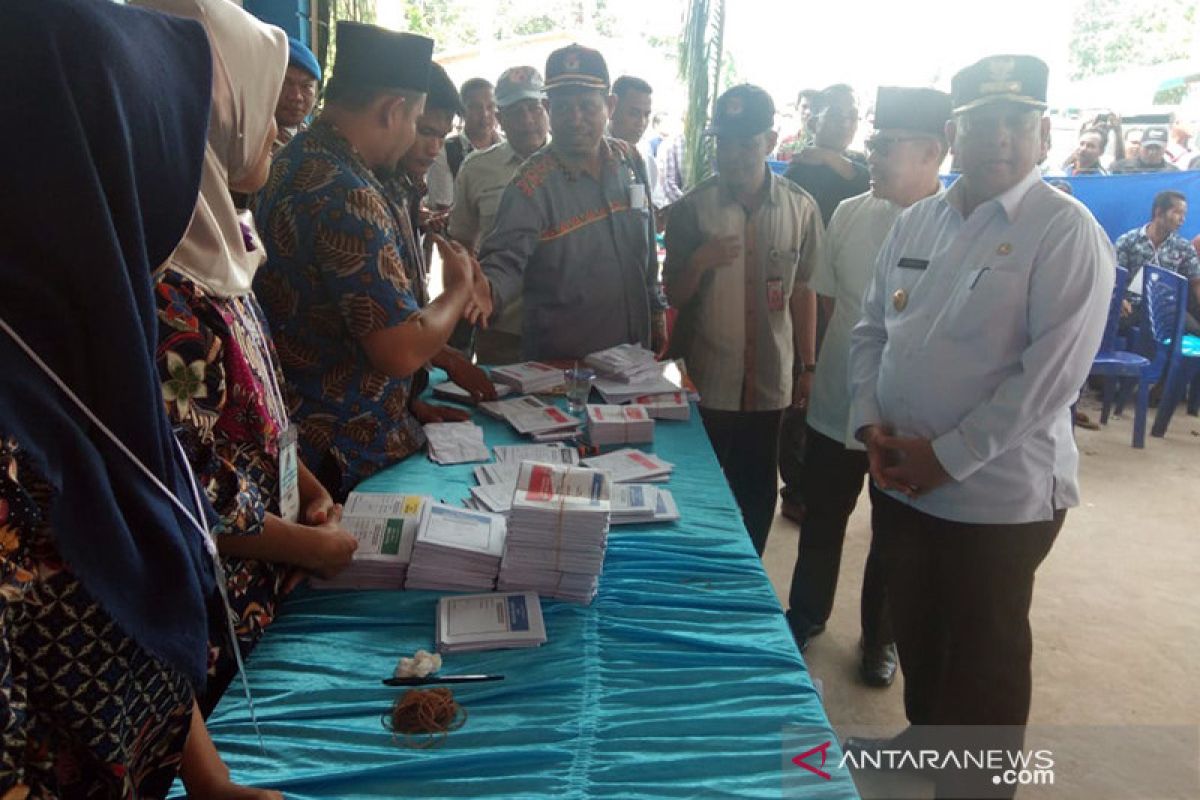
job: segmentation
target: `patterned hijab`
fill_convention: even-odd
[[[249,250],[229,188],[262,168],[274,140],[272,123],[289,57],[288,39],[281,29],[263,23],[228,0],[133,0],[133,4],[200,21],[208,34],[213,54],[212,107],[200,194],[188,232],[166,263],[217,296],[231,297],[250,293],[254,273],[265,260],[265,250],[260,246]]]
[[[210,108],[212,60],[203,28],[195,23],[96,0],[6,0],[0,29],[0,51],[19,54],[19,65],[0,80],[0,105],[13,119],[0,130],[0,217],[5,222],[0,244],[0,315],[160,482],[194,510],[187,468],[168,425],[154,358],[158,329],[151,273],[176,247],[195,208]],[[98,431],[5,333],[0,332],[0,435],[14,437],[55,492],[49,526],[58,549],[74,573],[125,634],[202,686],[206,667],[206,601],[213,588],[212,564],[202,535],[134,463]]]

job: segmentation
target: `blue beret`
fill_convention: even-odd
[[[289,65],[294,65],[310,73],[319,83],[322,79],[322,72],[317,58],[305,44],[295,37],[289,37]]]

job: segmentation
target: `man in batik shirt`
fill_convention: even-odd
[[[273,165],[271,177],[259,200],[256,218],[269,258],[255,279],[255,289],[272,328],[285,376],[289,410],[298,428],[301,454],[336,499],[342,498],[362,479],[424,447],[425,437],[414,414],[410,377],[444,346],[454,326],[472,304],[474,278],[468,256],[460,246],[443,243],[445,292],[421,309],[406,270],[401,208],[386,198],[375,172],[393,171],[415,138],[416,121],[422,112],[429,80],[433,40],[356,23],[340,22],[337,29],[337,65],[326,91],[326,108],[311,129],[297,135]]]

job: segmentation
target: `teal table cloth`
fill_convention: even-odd
[[[260,748],[239,682],[234,682],[208,722],[214,740],[238,782],[281,790],[289,798],[556,798],[856,798],[848,772],[838,769],[839,746],[694,409],[691,421],[658,421],[655,445],[646,447],[677,466],[669,484],[683,517],[672,524],[618,526],[612,529],[598,595],[589,607],[542,599],[549,641],[542,648],[447,655],[441,673],[503,673],[503,682],[453,685],[454,698],[469,712],[466,724],[431,750],[406,747],[382,726],[382,718],[404,690],[382,686],[400,657],[433,646],[437,592],[299,590],[289,597],[246,665],[265,750]],[[442,467],[417,454],[361,485],[360,490],[428,494],[455,505],[469,495],[473,464]],[[506,425],[476,414],[489,446],[522,441]],[[832,741],[827,764],[810,755],[812,770],[793,763],[792,758],[825,741]]]

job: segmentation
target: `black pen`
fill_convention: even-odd
[[[384,684],[390,686],[418,686],[440,684],[484,682],[504,680],[504,675],[470,674],[454,675],[441,676],[433,675],[422,677],[395,677],[382,680]]]

